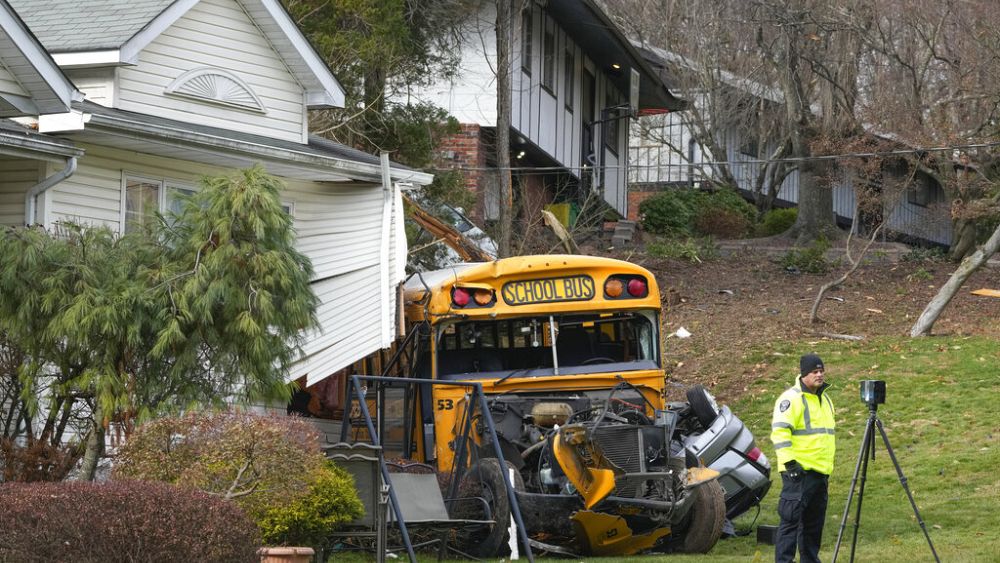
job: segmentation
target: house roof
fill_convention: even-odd
[[[632,40],[633,45],[650,66],[661,75],[671,75],[674,71],[705,72],[704,67],[695,61],[676,53],[657,47]],[[717,79],[734,89],[744,92],[765,100],[777,103],[784,103],[784,97],[779,88],[765,84],[747,77],[744,77],[722,69],[712,69],[716,74]]]
[[[0,117],[26,116],[68,112],[71,101],[80,100],[82,96],[55,63],[32,33],[6,0],[0,0],[0,71],[5,70],[20,86],[20,92],[0,92]]]
[[[105,107],[92,102],[74,103],[74,109],[85,114],[83,130],[61,132],[59,135],[83,142],[225,167],[246,167],[259,162],[273,173],[284,177],[317,181],[381,181],[381,167],[379,157],[317,136],[310,136],[308,145],[294,142],[202,125],[193,124],[155,116]],[[390,175],[393,180],[423,185],[431,182],[432,175],[397,164],[390,164]]]
[[[546,10],[574,40],[586,50],[588,56],[610,77],[619,91],[630,92],[630,77],[628,67],[634,68],[640,75],[639,110],[655,110],[678,111],[687,108],[688,102],[674,96],[669,90],[659,73],[652,68],[626,37],[594,0],[548,2]],[[615,64],[620,65],[621,70],[613,69]]]
[[[64,67],[108,66],[137,63],[140,51],[195,6],[201,0],[8,0],[59,64]],[[307,91],[307,104],[311,107],[342,107],[344,103],[344,90],[325,63],[299,29],[278,0],[234,0],[244,9],[282,58],[291,72]]]
[[[82,156],[85,152],[69,141],[38,133],[22,124],[6,119],[0,119],[0,155],[45,160],[56,162],[64,162],[66,158]]]

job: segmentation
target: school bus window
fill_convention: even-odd
[[[445,334],[445,345],[440,349],[439,362],[443,369],[438,376],[461,374],[466,376],[499,377],[515,372],[512,377],[529,377],[545,375],[571,375],[609,369],[620,371],[657,369],[656,313],[651,311],[619,312],[610,317],[593,314],[548,315],[495,321],[472,321],[455,323],[455,329],[461,336],[460,348],[452,345]],[[553,331],[556,336],[554,346],[551,338]],[[592,366],[604,364],[600,369]]]

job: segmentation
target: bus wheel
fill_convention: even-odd
[[[690,510],[689,523],[685,530],[680,550],[687,553],[706,553],[712,549],[721,536],[726,512],[724,491],[716,479],[694,488],[694,503]]]
[[[463,477],[458,488],[460,500],[455,506],[457,517],[474,520],[492,520],[493,524],[474,526],[458,534],[459,550],[475,557],[487,558],[509,553],[508,543],[511,514],[511,506],[504,484],[500,461],[495,458],[483,458],[473,465]],[[514,477],[512,484],[515,490],[525,490],[522,477],[510,462],[506,462],[506,468],[513,469]],[[488,506],[489,514],[484,510]]]

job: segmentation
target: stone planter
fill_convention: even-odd
[[[259,550],[260,558],[260,563],[310,563],[315,552],[312,548],[306,547],[264,547]]]

